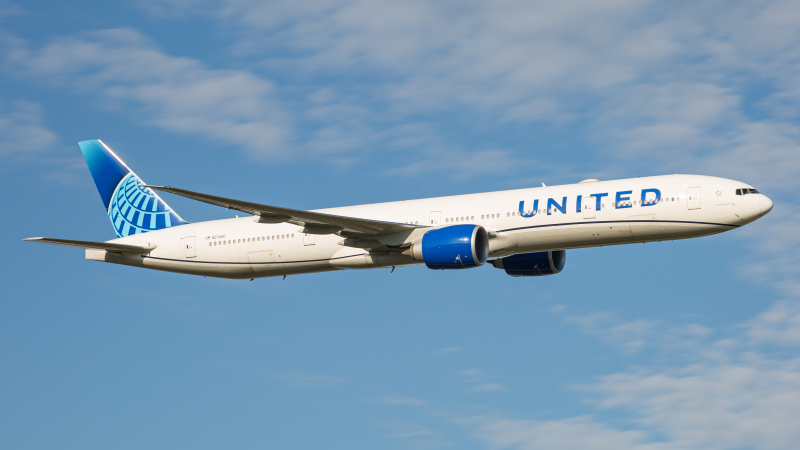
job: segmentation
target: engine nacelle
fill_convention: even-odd
[[[493,266],[500,269],[504,269],[508,275],[517,277],[528,276],[542,276],[560,273],[564,269],[566,253],[564,250],[553,251],[519,254],[503,258],[490,261]]]
[[[431,230],[425,233],[421,239],[410,248],[410,254],[413,259],[424,262],[429,269],[461,269],[477,267],[485,264],[488,258],[488,236],[484,228],[478,225],[463,224],[445,227]]]

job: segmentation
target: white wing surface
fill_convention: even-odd
[[[259,221],[267,223],[279,223],[286,222],[302,226],[307,234],[336,234],[346,237],[381,236],[417,229],[421,226],[341,216],[260,204],[210,195],[167,186],[148,186],[143,187],[170,193],[203,202],[259,216]]]

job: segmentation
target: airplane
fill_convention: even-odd
[[[741,227],[769,213],[774,203],[747,183],[717,177],[693,175],[668,175],[606,181],[589,179],[573,184],[452,196],[361,205],[307,211],[232,199],[166,186],[146,185],[102,140],[86,140],[79,144],[118,238],[102,242],[37,237],[24,240],[84,249],[86,259],[143,268],[201,276],[235,279],[251,279],[353,269],[385,268],[421,264],[436,270],[470,269],[488,264],[518,278],[559,274],[565,267],[566,250],[582,248],[686,239],[716,234]],[[155,191],[164,192],[246,213],[246,217],[191,223],[181,218]]]

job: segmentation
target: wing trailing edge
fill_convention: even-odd
[[[278,223],[287,222],[304,227],[304,232],[311,234],[338,234],[344,237],[369,236],[383,236],[424,227],[416,225],[405,224],[341,216],[316,212],[292,209],[249,202],[210,195],[167,186],[160,186],[146,185],[141,187],[170,193],[203,202],[259,216],[258,221],[264,223]]]

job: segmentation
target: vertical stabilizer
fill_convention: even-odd
[[[187,223],[179,216],[151,189],[139,187],[144,183],[115,153],[100,140],[89,140],[78,142],[117,235],[120,237],[157,230]]]

